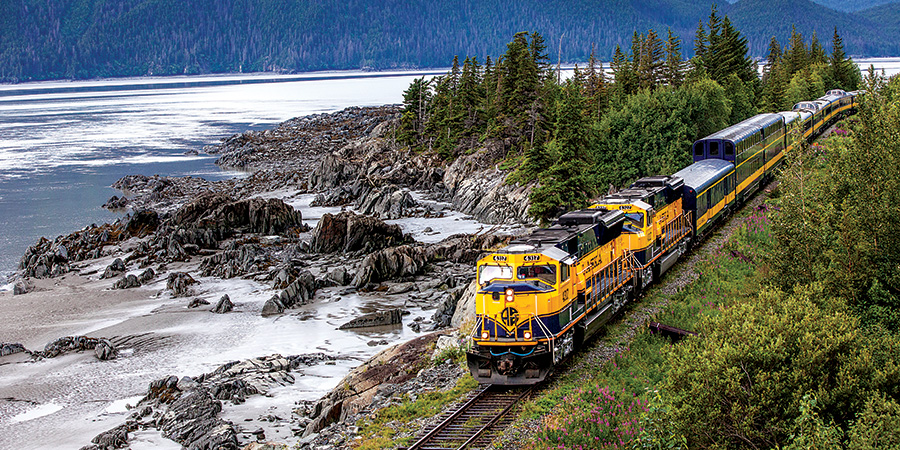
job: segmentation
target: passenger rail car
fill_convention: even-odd
[[[471,373],[479,383],[516,385],[536,383],[544,379],[554,366],[589,339],[632,298],[641,294],[651,282],[660,278],[692,245],[710,232],[772,177],[783,157],[799,139],[812,139],[839,117],[853,113],[859,93],[834,90],[814,101],[797,103],[793,110],[774,114],[759,114],[695,142],[691,149],[694,163],[670,176],[643,177],[623,191],[603,197],[588,208],[563,214],[550,227],[536,230],[477,262],[476,325],[467,359]]]

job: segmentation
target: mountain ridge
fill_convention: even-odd
[[[425,1],[383,0],[376,5],[363,0],[226,0],[186,5],[178,0],[14,0],[0,3],[0,82],[48,79],[267,71],[286,72],[371,68],[380,69],[446,67],[454,57],[501,55],[515,31],[536,31],[544,35],[551,61],[585,61],[594,47],[599,57],[608,62],[616,45],[629,48],[633,31],[643,33],[652,28],[664,39],[669,28],[682,39],[682,53],[689,57],[693,52],[693,35],[699,20],[707,18],[713,1],[661,0],[467,0]],[[784,44],[790,33],[790,24],[772,12],[797,19],[799,31],[808,37],[814,28],[824,46],[829,49],[834,26],[838,26],[849,55],[892,56],[900,54],[900,25],[889,31],[872,26],[869,18],[834,11],[806,0],[742,0],[738,3],[721,5],[720,12],[729,15],[748,40],[752,55],[765,56],[772,35]]]

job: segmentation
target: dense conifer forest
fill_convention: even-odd
[[[49,79],[267,71],[289,72],[340,69],[373,69],[445,67],[454,55],[501,54],[510,36],[521,30],[540,30],[546,41],[548,60],[570,62],[586,62],[593,48],[598,58],[611,59],[614,46],[629,47],[633,30],[671,30],[686,41],[692,41],[698,18],[707,12],[714,1],[662,0],[636,1],[614,0],[549,0],[347,1],[226,0],[213,2],[184,2],[173,0],[11,0],[0,2],[0,82]],[[822,39],[837,25],[851,55],[891,56],[900,54],[900,27],[886,25],[877,17],[839,13],[807,0],[743,0],[733,5],[722,2],[721,8],[746,35],[751,56],[765,56],[770,37],[787,40],[790,30],[785,23],[796,23],[798,31],[808,36],[815,30]]]
[[[798,101],[817,98],[830,88],[856,89],[860,82],[859,71],[845,53],[842,37],[835,28],[829,41],[830,55],[815,35],[807,40],[795,30],[784,45],[772,38],[761,80],[755,63],[749,56],[747,40],[728,18],[713,7],[694,33],[693,58],[686,61],[682,55],[686,46],[673,30],[634,32],[629,46],[615,46],[612,59],[604,63],[595,53],[589,56],[587,66],[575,68],[574,76],[562,79],[550,59],[546,42],[540,33],[517,33],[501,56],[454,58],[450,72],[433,80],[417,79],[405,93],[399,140],[417,151],[434,152],[449,161],[483,148],[504,168],[515,170],[507,182],[536,183],[531,196],[531,213],[536,219],[551,220],[563,211],[580,208],[609,188],[624,186],[641,176],[673,173],[692,162],[688,150],[693,141],[758,113],[788,110]]]

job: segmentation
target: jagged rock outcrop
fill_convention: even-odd
[[[185,272],[173,272],[168,275],[166,288],[171,291],[174,297],[184,297],[192,295],[193,289],[190,287],[198,283],[195,279]]]
[[[120,198],[114,194],[102,207],[109,210],[114,210],[123,209],[127,207],[128,203],[128,199],[124,196]]]
[[[229,450],[234,450],[238,448],[237,434],[232,424],[217,417],[222,409],[221,402],[215,400],[208,390],[197,388],[182,392],[159,418],[156,424],[161,433],[167,438],[175,441],[189,448]]]
[[[392,184],[380,188],[369,190],[364,197],[360,198],[357,204],[357,209],[360,213],[377,217],[385,220],[398,219],[402,217],[413,216],[418,205],[408,190]]]
[[[34,353],[35,356],[43,358],[53,358],[62,354],[74,351],[80,351],[93,350],[98,359],[102,360],[115,358],[118,352],[114,345],[108,339],[102,338],[94,338],[83,336],[66,336],[58,339],[47,344],[43,351]]]
[[[118,349],[107,339],[100,339],[95,346],[94,349],[95,356],[100,360],[109,360],[117,358],[118,354]]]
[[[0,343],[0,357],[6,356],[19,353],[30,353],[22,344],[18,343]]]
[[[428,263],[437,260],[444,260],[462,263],[474,263],[485,248],[493,247],[505,239],[494,235],[471,236],[467,235],[455,235],[435,244],[414,244],[388,248],[383,250],[368,254],[362,261],[351,284],[359,289],[371,283],[377,283],[387,280],[406,277],[418,274],[423,270]]]
[[[200,271],[203,276],[216,276],[220,278],[231,278],[240,276],[260,270],[260,268],[271,263],[265,250],[260,246],[256,244],[245,244],[241,245],[235,245],[231,248],[207,257],[202,260],[200,266]]]
[[[386,311],[379,311],[371,313],[355,318],[340,326],[338,329],[341,330],[360,328],[388,326],[402,323],[402,311],[398,309],[393,309]]]
[[[311,251],[321,253],[344,252],[369,252],[404,243],[413,240],[410,236],[404,234],[402,230],[398,225],[388,224],[377,218],[355,214],[346,210],[336,215],[324,214],[314,230],[310,245]]]
[[[228,235],[235,231],[273,235],[282,234],[291,229],[304,230],[301,213],[279,199],[250,198],[236,201],[221,193],[208,192],[202,195],[175,212],[171,221],[173,225],[188,228],[203,228],[223,231],[219,235]]]
[[[191,309],[197,308],[204,305],[208,305],[211,303],[210,302],[204,299],[198,297],[193,299],[188,303],[187,307]]]
[[[161,222],[158,215],[155,211],[144,209],[133,213],[125,226],[125,230],[130,236],[143,237],[155,232]]]
[[[435,329],[442,328],[450,326],[461,297],[467,290],[470,285],[466,284],[455,287],[444,292],[437,304],[436,309],[432,316],[432,320]]]
[[[477,280],[473,279],[459,297],[450,322],[450,326],[455,327],[459,327],[468,319],[475,320],[475,299],[479,288]]]
[[[509,173],[498,170],[494,163],[497,159],[496,150],[484,148],[470,155],[459,157],[448,167],[443,176],[443,181],[454,209],[473,216],[480,221],[493,224],[514,222],[523,223],[533,223],[533,219],[528,214],[531,186],[523,186],[505,181]]]
[[[156,277],[156,273],[155,272],[152,268],[148,268],[145,270],[137,277],[139,282],[144,283],[146,283]]]
[[[282,313],[285,309],[306,304],[312,301],[315,292],[319,286],[318,282],[312,274],[307,270],[302,270],[292,282],[278,295],[274,296],[265,302],[260,315],[268,316]]]
[[[133,423],[127,423],[96,435],[91,441],[93,445],[85,446],[79,450],[112,450],[128,447],[128,433],[136,430],[136,425]]]
[[[227,294],[225,294],[219,299],[214,308],[210,310],[211,312],[221,314],[227,313],[233,311],[234,305]]]

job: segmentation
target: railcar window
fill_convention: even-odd
[[[510,266],[490,265],[482,265],[479,270],[479,284],[483,285],[495,279],[511,279],[513,274],[512,268]]]
[[[520,266],[517,270],[517,278],[521,280],[528,279],[538,279],[552,285],[556,284],[556,265],[532,265],[530,266]]]

